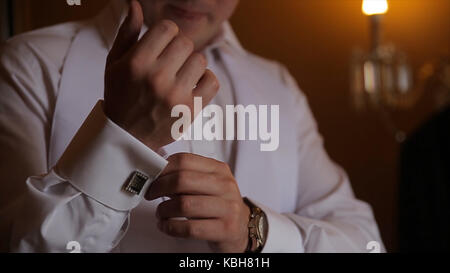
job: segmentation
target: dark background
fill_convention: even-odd
[[[240,40],[247,49],[255,53],[284,63],[298,81],[301,88],[307,95],[325,141],[326,148],[333,159],[345,168],[349,175],[357,197],[370,203],[375,211],[385,245],[389,251],[398,251],[398,215],[397,202],[399,145],[380,119],[379,115],[372,111],[358,112],[352,108],[349,89],[349,62],[353,47],[369,48],[368,21],[361,11],[361,0],[241,0],[241,3],[231,21]],[[385,40],[394,43],[407,54],[416,72],[424,63],[433,62],[442,55],[449,53],[450,35],[450,0],[391,0],[389,12],[384,18]],[[94,15],[108,1],[104,0],[82,0],[82,7],[69,7],[64,0],[14,0],[15,11],[14,22],[15,32],[18,33],[64,21],[84,18]],[[436,111],[432,94],[426,92],[414,109],[393,112],[394,121],[409,133]]]

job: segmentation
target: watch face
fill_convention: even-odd
[[[265,241],[266,227],[266,220],[264,216],[262,215],[260,215],[257,220],[257,225],[258,237],[263,241]]]

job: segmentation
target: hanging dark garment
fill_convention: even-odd
[[[400,219],[399,224],[400,252],[415,252],[450,251],[450,105],[426,123],[407,140],[401,150],[399,201],[399,209]]]

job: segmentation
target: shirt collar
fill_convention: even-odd
[[[103,10],[99,16],[99,20],[100,28],[105,40],[108,49],[111,49],[120,26],[126,17],[128,12],[128,3],[124,0],[111,0],[109,5]],[[231,51],[240,54],[245,54],[245,51],[234,32],[230,23],[226,20],[221,27],[219,33],[205,49],[206,50],[211,50],[215,49]],[[144,24],[141,34],[142,35],[149,29]]]
[[[225,22],[224,22],[219,31],[219,33],[206,48],[206,50],[211,49],[227,50],[229,49],[232,51],[242,54],[246,53],[245,52],[244,48],[243,48],[238,39],[232,28],[231,24],[227,21]]]

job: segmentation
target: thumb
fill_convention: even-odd
[[[118,60],[138,41],[142,26],[144,20],[142,8],[139,2],[135,0],[131,0],[129,3],[129,9],[128,14],[126,18],[120,27],[116,38],[109,54],[107,62],[110,63]]]

